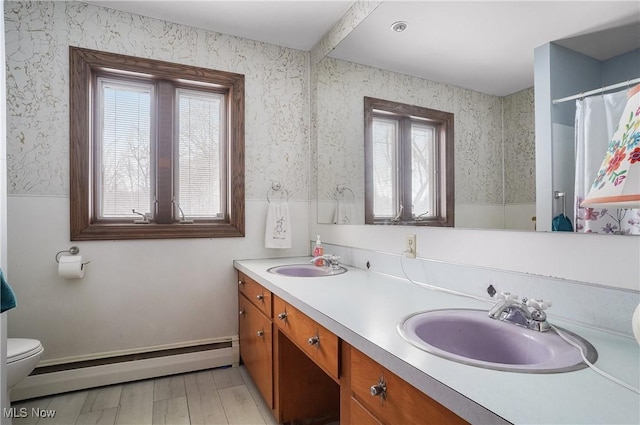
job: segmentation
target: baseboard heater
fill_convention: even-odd
[[[239,361],[239,348],[237,336],[227,340],[203,344],[193,345],[103,357],[37,367],[34,371],[11,391],[11,402],[90,388],[201,370],[226,366],[237,366]]]

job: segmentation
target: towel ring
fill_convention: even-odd
[[[270,194],[271,193],[275,194],[280,193],[280,199],[286,201],[288,201],[289,197],[289,191],[282,187],[282,185],[277,181],[272,181],[272,184],[270,189],[268,190],[266,195],[268,203],[271,203]]]
[[[339,202],[341,198],[344,202],[345,199],[345,192],[347,192],[351,193],[351,200],[355,202],[355,195],[353,191],[348,187],[345,185],[336,185],[336,188],[334,192],[334,196],[335,200]]]

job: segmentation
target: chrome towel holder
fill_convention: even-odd
[[[276,181],[272,181],[271,188],[267,191],[267,195],[266,193],[268,203],[272,203],[271,202],[270,194],[274,195],[278,195],[279,194],[281,200],[286,201],[288,201],[289,197],[289,193],[288,190],[283,187],[280,182]]]
[[[566,192],[554,191],[554,198],[556,199],[563,198],[563,215],[567,216],[566,215]]]
[[[349,192],[351,195],[351,201],[355,201],[355,195],[353,191],[347,186],[343,184],[337,184],[334,193],[334,197],[336,201],[340,202],[341,198],[344,202],[346,196],[345,192]]]

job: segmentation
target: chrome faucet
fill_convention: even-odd
[[[331,254],[326,254],[319,256],[315,257],[310,260],[310,263],[314,263],[318,260],[322,260],[324,261],[324,265],[331,268],[335,270],[340,269],[340,265],[338,261],[341,257]]]
[[[546,320],[547,316],[544,310],[551,306],[551,302],[538,299],[531,299],[523,298],[520,302],[517,295],[507,292],[503,292],[497,296],[501,300],[495,304],[488,314],[490,318],[507,322],[530,329],[542,332],[545,332],[552,328]]]

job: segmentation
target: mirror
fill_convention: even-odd
[[[533,104],[533,89],[529,88],[509,96],[494,96],[327,57],[317,65],[318,88],[317,93],[318,171],[318,222],[323,223],[337,223],[336,219],[353,224],[364,224],[364,108],[363,95],[413,105],[454,112],[455,213],[455,226],[473,228],[505,228],[534,230],[534,223],[530,220],[535,214],[535,166]],[[503,113],[508,119],[509,125],[503,126]]]
[[[536,150],[533,69],[530,78],[515,83],[504,75],[505,86],[501,91],[494,87],[488,90],[499,94],[489,94],[444,82],[445,76],[426,78],[392,70],[394,66],[381,59],[375,66],[363,65],[357,49],[342,49],[345,44],[353,45],[351,38],[360,36],[353,30],[337,48],[315,65],[316,81],[317,181],[318,223],[364,224],[364,96],[451,112],[455,115],[455,227],[536,231]],[[365,19],[366,23],[384,13],[392,20],[395,15],[390,8],[401,7],[394,2],[385,2]],[[550,215],[562,211],[562,203],[550,201]],[[503,34],[503,38],[513,37],[518,28],[518,23]],[[596,28],[597,17],[591,17],[591,26]],[[370,40],[370,45],[378,47],[378,40]],[[525,54],[532,56],[535,45]],[[464,31],[462,25],[456,25],[457,31]],[[473,39],[471,33],[464,38]],[[613,42],[609,37],[605,44]]]

